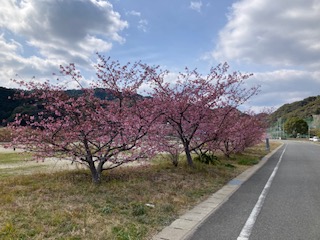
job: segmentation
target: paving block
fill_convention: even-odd
[[[201,203],[197,206],[201,208],[212,209],[212,210],[219,205],[218,203],[216,204],[208,202],[203,202]]]
[[[183,238],[189,231],[190,230],[180,229],[173,228],[169,226],[169,227],[164,228],[162,231],[153,238],[151,239],[154,240],[176,240],[183,239]]]
[[[173,228],[174,228],[190,230],[198,224],[198,221],[193,220],[181,219],[181,218],[176,220],[169,226]]]
[[[180,217],[182,219],[196,221],[200,221],[204,218],[204,214],[194,213],[196,212],[189,211],[189,212]]]

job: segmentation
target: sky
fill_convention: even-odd
[[[259,0],[144,0],[6,0],[1,2],[0,13],[0,87],[18,87],[9,79],[18,78],[25,80],[35,78],[39,81],[46,79],[55,80],[51,73],[59,73],[59,65],[75,64],[85,76],[84,82],[89,82],[95,78],[94,64],[97,60],[96,51],[124,64],[128,62],[141,61],[150,65],[160,65],[162,69],[167,69],[173,75],[181,71],[186,67],[192,69],[196,68],[204,74],[209,73],[210,68],[216,66],[220,63],[228,62],[232,71],[254,74],[247,82],[248,86],[260,85],[260,93],[249,101],[245,107],[258,110],[271,107],[275,109],[283,104],[301,100],[307,97],[320,95],[320,0],[283,0],[279,1]],[[70,82],[70,88],[74,87]]]

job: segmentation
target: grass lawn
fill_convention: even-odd
[[[117,168],[106,173],[101,184],[97,185],[92,184],[89,172],[84,170],[74,170],[51,172],[38,170],[31,174],[28,168],[38,168],[33,165],[24,166],[28,170],[26,175],[18,162],[25,156],[14,153],[4,153],[0,155],[0,239],[93,239],[97,240],[104,239],[134,240],[149,239],[156,233],[169,224],[180,215],[219,189],[226,183],[266,154],[265,147],[262,143],[261,145],[249,149],[244,153],[226,160],[219,155],[219,163],[215,165],[208,165],[197,163],[193,169],[186,166],[184,162],[180,162],[178,167],[174,167],[169,161],[156,159],[153,164],[146,166]],[[275,148],[280,144],[272,142],[271,149]]]

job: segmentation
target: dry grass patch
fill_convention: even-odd
[[[4,127],[0,127],[0,142],[8,142],[12,141],[12,136],[11,132],[8,128]]]
[[[159,230],[168,225],[181,214],[220,188],[228,181],[248,167],[237,164],[236,160],[228,160],[221,158],[219,165],[205,165],[197,163],[195,168],[191,169],[181,162],[178,167],[174,167],[167,161],[158,161],[154,164],[146,166],[119,168],[106,173],[101,184],[97,185],[92,184],[89,172],[82,170],[65,171],[50,173],[37,173],[30,175],[22,175],[0,176],[0,239],[115,239],[123,240],[128,239],[135,240],[148,239]],[[255,149],[260,151],[263,146]],[[253,149],[251,154],[257,154]]]

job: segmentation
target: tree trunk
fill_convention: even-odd
[[[178,162],[179,155],[173,154],[171,156],[172,163],[176,168],[178,166],[179,160]]]
[[[188,165],[192,167],[194,166],[192,157],[190,152],[189,143],[190,142],[184,142],[184,147],[187,160]]]
[[[87,159],[85,161],[88,163],[90,171],[91,171],[92,181],[93,183],[98,184],[101,182],[101,171],[97,170],[97,169],[94,163],[92,153],[91,153],[87,138],[86,137],[84,133],[82,131],[83,138],[84,136],[83,143],[87,154],[85,158]]]
[[[225,156],[228,158],[230,158],[229,143],[228,141],[224,141],[225,151]]]
[[[90,164],[89,162],[89,167],[91,172],[92,180],[92,181],[94,184],[98,184],[101,183],[101,172],[98,172],[93,162],[91,162]]]

